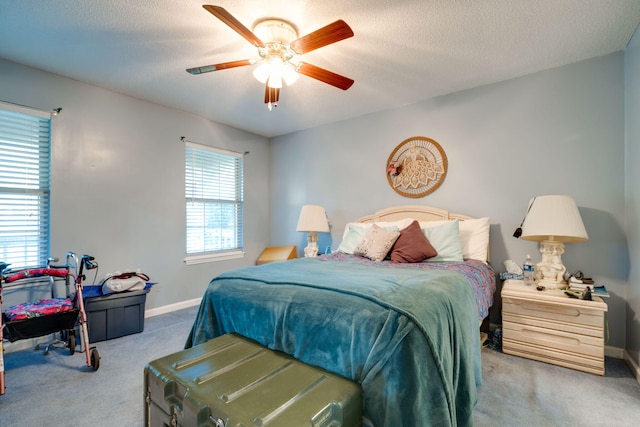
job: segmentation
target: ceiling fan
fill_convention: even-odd
[[[254,76],[265,85],[265,92],[264,101],[268,106],[269,110],[278,103],[283,80],[287,85],[291,85],[302,74],[346,91],[352,86],[354,80],[308,63],[298,60],[299,56],[325,46],[353,36],[353,30],[342,20],[338,20],[307,35],[299,38],[295,27],[289,22],[278,19],[266,19],[258,22],[251,31],[222,7],[211,5],[203,5],[204,8],[252,44],[258,48],[259,59],[248,59],[190,68],[185,71],[195,75],[215,71],[261,63],[253,72]]]

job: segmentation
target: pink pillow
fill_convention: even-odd
[[[400,235],[392,248],[390,257],[392,262],[397,263],[418,263],[436,256],[437,252],[422,232],[420,225],[417,221],[413,221],[410,225],[400,231]]]

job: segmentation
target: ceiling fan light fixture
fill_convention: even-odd
[[[268,62],[266,61],[265,61],[256,68],[253,72],[254,77],[260,82],[260,83],[265,84],[269,78],[270,72],[271,72],[271,68]]]
[[[253,71],[253,75],[260,83],[264,84],[268,82],[269,87],[276,88],[282,88],[282,80],[289,86],[295,83],[299,76],[295,69],[295,65],[284,61],[279,57],[273,57],[266,60]]]
[[[289,86],[290,86],[296,82],[299,77],[299,75],[292,64],[290,63],[286,63],[283,69],[282,74],[284,80],[288,87]]]
[[[289,22],[279,19],[272,18],[260,21],[255,24],[252,31],[246,27],[223,7],[212,5],[203,5],[203,8],[221,21],[258,49],[258,54],[262,60],[247,59],[189,68],[187,72],[194,75],[261,63],[253,72],[255,78],[266,86],[264,101],[270,109],[278,103],[283,79],[287,85],[292,85],[301,74],[344,90],[348,90],[355,81],[348,78],[308,63],[298,61],[297,57],[328,45],[335,43],[353,36],[353,31],[346,22],[340,19],[299,38],[297,28]]]
[[[270,70],[269,78],[268,83],[269,87],[274,88],[282,88],[282,80],[284,64],[282,58],[278,57],[274,57],[269,60]]]
[[[267,19],[256,23],[252,32],[262,40],[268,43],[272,43],[276,42],[288,45],[299,37],[296,29],[293,24],[279,19]]]
[[[275,78],[273,75],[271,75],[268,80],[267,85],[271,88],[278,89],[282,88],[282,79],[276,76]]]

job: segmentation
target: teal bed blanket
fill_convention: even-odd
[[[474,282],[483,281],[491,302],[495,283],[492,270],[480,262],[442,263],[431,268],[395,268],[389,263],[359,263],[349,259],[320,257],[298,259],[229,271],[213,279],[208,286],[186,344],[187,348],[224,334],[234,332],[256,341],[269,348],[285,352],[305,363],[319,367],[357,381],[362,385],[365,416],[376,426],[470,426],[477,397],[476,388],[481,382],[479,327],[478,317],[489,307],[478,308]]]

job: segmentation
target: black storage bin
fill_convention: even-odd
[[[146,297],[149,289],[138,291],[129,291],[101,296],[85,298],[84,300],[89,339],[90,343],[112,339],[128,335],[142,332],[144,329],[144,317]]]

